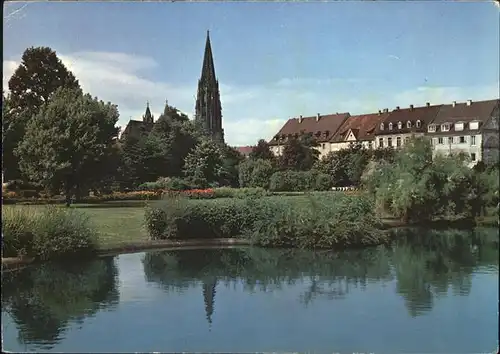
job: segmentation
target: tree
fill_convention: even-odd
[[[240,187],[261,187],[267,189],[269,189],[270,180],[272,175],[275,171],[275,169],[270,161],[265,159],[247,159],[241,162],[239,168],[239,181]]]
[[[24,135],[25,128],[31,118],[35,116],[43,104],[49,101],[58,88],[64,87],[79,90],[80,86],[73,74],[64,66],[54,51],[47,47],[32,47],[25,50],[21,62],[9,80],[8,84],[10,93],[7,100],[4,96],[3,117],[3,127],[7,131],[2,135],[4,161],[3,168],[6,180],[21,178],[18,159],[14,152]]]
[[[269,145],[265,140],[261,139],[260,139],[257,144],[257,145],[253,147],[251,153],[249,154],[249,158],[254,159],[261,159],[274,161],[275,157],[272,151],[270,150]]]
[[[66,197],[66,204],[70,205],[70,199],[73,193],[84,186],[88,186],[101,178],[102,170],[96,167],[108,158],[118,134],[118,130],[115,126],[119,116],[117,107],[109,103],[105,103],[87,94],[83,96],[80,90],[59,88],[52,98],[28,124],[24,138],[16,152],[20,160],[20,168],[31,180],[38,181],[48,188],[64,190]]]
[[[8,83],[10,93],[14,109],[19,110],[29,109],[34,114],[43,104],[48,102],[57,90],[62,87],[70,89],[80,89],[78,81],[73,74],[69,71],[58,57],[55,51],[48,47],[30,47],[25,50],[22,56],[21,63],[15,71]]]
[[[200,187],[207,187],[207,186],[219,183],[223,165],[222,153],[220,145],[210,139],[204,139],[190,152],[186,158],[184,168],[184,173],[188,180],[193,184]]]
[[[234,148],[224,144],[221,149],[222,157],[222,166],[220,178],[220,184],[225,186],[238,187],[239,185],[239,166],[241,162],[245,160],[245,158],[239,151]]]
[[[291,169],[301,171],[310,170],[318,159],[319,153],[314,147],[316,145],[315,140],[307,135],[303,137],[299,138],[292,138],[287,141],[284,147],[282,156],[281,154],[278,164],[283,169]]]
[[[151,135],[157,138],[164,145],[165,161],[165,167],[164,176],[177,177],[182,176],[184,162],[187,156],[195,147],[201,138],[201,133],[198,128],[187,116],[179,111],[175,108],[166,104],[163,114],[159,117],[151,133]]]

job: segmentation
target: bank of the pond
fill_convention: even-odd
[[[182,250],[198,248],[222,248],[238,246],[238,247],[251,245],[250,241],[244,239],[228,238],[223,239],[202,239],[180,240],[163,240],[141,241],[121,244],[108,247],[103,247],[96,250],[95,256],[101,257],[114,256],[120,254],[132,253],[153,250]],[[31,264],[42,260],[37,260],[36,258],[23,256],[24,257],[2,257],[2,268],[6,268],[8,269]]]

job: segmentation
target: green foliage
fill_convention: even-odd
[[[20,165],[22,172],[32,180],[39,181],[46,187],[56,189],[63,188],[68,199],[74,191],[90,182],[99,180],[104,173],[100,167],[104,165],[112,150],[118,131],[115,125],[118,119],[118,112],[116,106],[100,101],[88,95],[84,95],[78,90],[59,89],[52,98],[28,124],[25,136],[17,151],[20,161]]]
[[[28,109],[34,113],[44,104],[50,101],[57,90],[61,88],[75,89],[79,91],[80,87],[78,81],[70,71],[65,66],[57,56],[56,52],[47,47],[30,47],[25,50],[22,56],[21,63],[10,78],[8,84],[13,106],[17,110],[21,110]]]
[[[269,195],[269,194],[264,188],[258,187],[237,188],[223,187],[214,189],[215,198],[250,198],[261,197]]]
[[[209,238],[242,237],[248,238],[256,244],[266,246],[280,246],[305,248],[316,247],[320,248],[356,246],[382,243],[388,239],[380,229],[381,224],[374,214],[371,200],[364,197],[341,196],[337,195],[309,196],[307,198],[291,197],[239,199],[219,199],[208,201],[191,201],[181,198],[171,198],[150,205],[146,212],[146,226],[152,239]]]
[[[275,157],[273,153],[270,149],[269,145],[264,139],[260,139],[257,144],[257,145],[253,147],[251,152],[249,156],[250,159],[259,159],[268,160],[274,163],[275,161]]]
[[[308,171],[289,171],[280,171],[276,172],[271,176],[269,189],[274,192],[311,191],[325,191],[331,189],[332,185],[331,177],[328,175],[314,170]]]
[[[219,144],[211,140],[207,139],[198,144],[190,154],[188,154],[185,161],[184,170],[185,175],[188,181],[194,185],[204,188],[208,187],[212,183],[219,182],[223,168],[222,150]]]
[[[317,145],[314,139],[308,135],[306,135],[299,138],[292,138],[288,140],[284,146],[282,155],[279,157],[278,164],[281,169],[290,169],[300,171],[306,171],[311,169],[318,159],[319,151],[313,148]]]
[[[90,224],[88,219],[80,213],[72,209],[66,209],[49,205],[42,210],[32,210],[24,208],[10,208],[2,211],[2,224],[3,246],[4,256],[28,255],[43,260],[70,257],[74,255],[87,255],[96,250],[97,233],[94,226]]]
[[[245,158],[240,152],[233,148],[225,144],[221,149],[222,157],[222,166],[219,178],[219,185],[224,186],[239,187],[239,165]]]
[[[331,176],[334,186],[342,187],[347,186],[359,186],[363,172],[368,164],[373,152],[364,148],[360,143],[351,143],[348,148],[333,152],[328,153],[324,158],[319,161],[316,165],[319,170]]]
[[[487,194],[485,186],[487,177],[467,167],[463,156],[457,155],[432,157],[432,150],[429,142],[422,138],[411,139],[396,155],[393,163],[383,162],[373,162],[363,177],[364,184],[375,197],[378,211],[382,213],[386,213],[406,221],[421,222],[444,218],[450,220],[475,217],[479,212]]]
[[[259,187],[267,189],[269,188],[270,179],[275,170],[272,165],[271,161],[262,159],[247,159],[240,163],[239,168],[239,183],[240,187]]]

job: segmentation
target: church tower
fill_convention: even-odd
[[[198,83],[197,97],[195,111],[195,120],[200,123],[210,137],[215,140],[220,142],[224,142],[224,133],[222,127],[222,118],[220,97],[218,81],[216,77],[209,34],[207,30],[207,36],[204,56],[201,77]]]

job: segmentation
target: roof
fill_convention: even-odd
[[[344,142],[350,130],[355,136],[356,140],[360,141],[373,139],[375,129],[377,128],[380,122],[386,119],[389,115],[389,113],[375,113],[371,114],[356,115],[348,117],[345,121],[340,127],[330,142]]]
[[[323,115],[319,115],[319,119],[315,116],[299,118],[290,118],[268,144],[273,145],[278,144],[277,136],[299,135],[302,133],[312,133],[316,138],[318,142],[326,142],[331,139],[349,115],[349,113],[335,113],[337,114]]]
[[[234,147],[238,152],[245,156],[247,156],[252,152],[253,148],[253,146],[241,146],[237,147]]]
[[[426,106],[403,108],[397,108],[389,113],[389,114],[384,120],[379,123],[375,130],[375,135],[394,134],[399,134],[421,132],[426,132],[426,125],[433,121],[438,113],[442,105],[426,105]],[[398,129],[398,123],[402,122],[402,129]],[[389,125],[390,123],[394,124],[392,130],[389,130]],[[384,123],[384,128],[382,131],[380,128],[381,123]],[[408,121],[411,122],[411,127],[407,128]],[[417,121],[420,121],[420,127],[416,126]]]
[[[457,103],[454,107],[452,104],[443,106],[432,123],[437,124],[448,123],[478,121],[485,123],[490,118],[493,112],[499,105],[499,99],[493,100],[473,102],[469,105],[466,102],[462,103]]]

